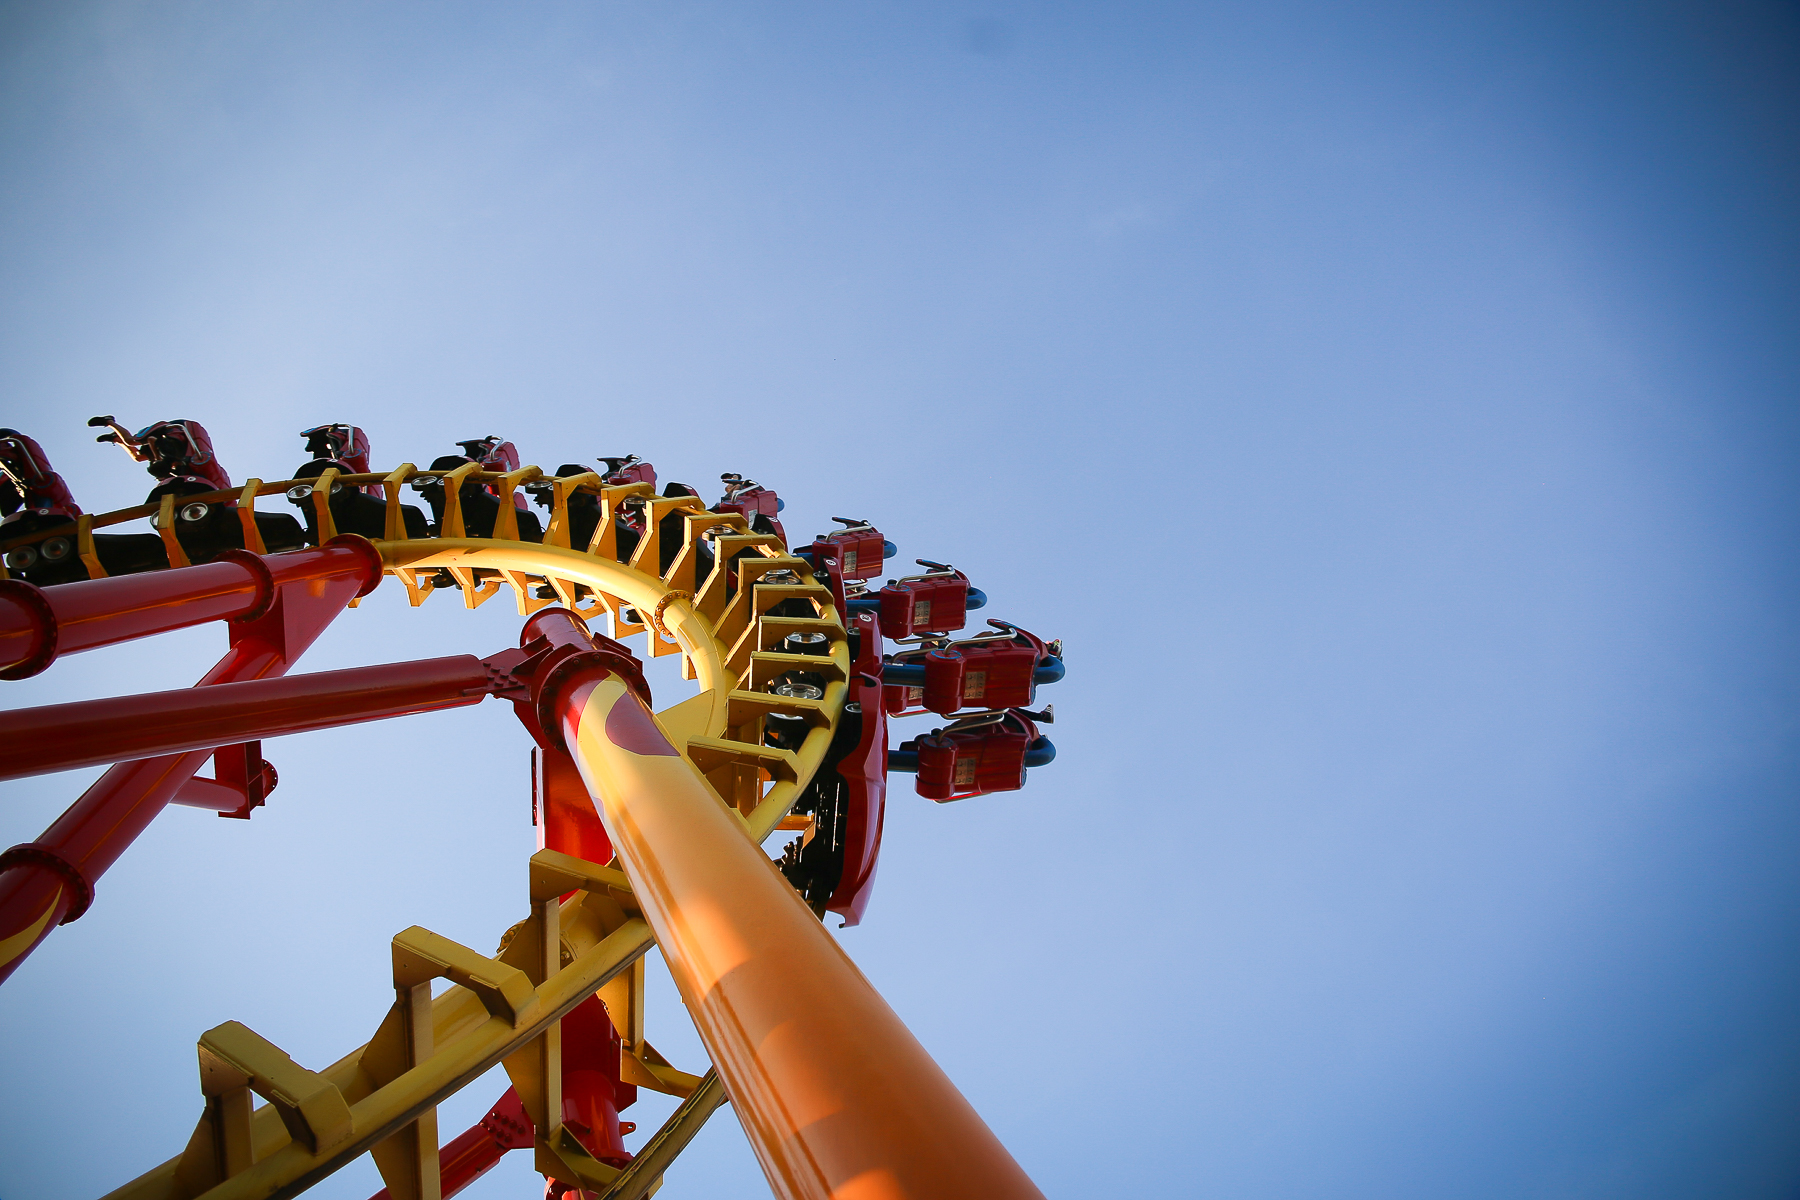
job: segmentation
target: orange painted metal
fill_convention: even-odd
[[[785,1200],[1004,1199],[1042,1195],[1013,1158],[747,834],[742,823],[665,736],[636,689],[603,663],[576,652],[538,676],[534,686],[545,733],[566,746],[598,804],[610,839],[774,1193]],[[566,611],[546,610],[527,624],[526,635],[571,648],[589,635]]]

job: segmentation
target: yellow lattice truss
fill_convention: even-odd
[[[293,1195],[370,1151],[395,1200],[437,1200],[437,1104],[496,1064],[503,1064],[538,1125],[537,1169],[613,1200],[649,1195],[674,1156],[724,1098],[715,1074],[685,1074],[661,1059],[642,1036],[642,957],[655,943],[621,871],[542,850],[528,864],[527,914],[495,921],[502,948],[491,957],[416,926],[393,938],[395,1002],[369,1042],[320,1071],[308,1070],[238,1021],[208,1030],[198,1042],[203,1114],[184,1152],[109,1195],[109,1200],[254,1200]],[[262,482],[180,500],[236,503],[249,550],[264,552],[253,516],[257,498],[310,486],[320,542],[335,535],[329,503],[333,488],[380,484],[386,493],[386,536],[374,544],[416,608],[439,592],[456,592],[471,609],[508,589],[522,615],[559,602],[589,620],[606,615],[615,638],[645,637],[645,657],[679,654],[696,694],[657,713],[659,722],[757,841],[807,822],[788,815],[829,749],[845,702],[850,666],[848,639],[828,591],[776,536],[754,533],[741,515],[711,512],[698,497],[658,497],[649,483],[607,486],[596,473],[549,478],[534,466],[499,475],[468,464],[441,474],[446,498],[440,538],[407,540],[400,502],[404,484],[424,473],[407,463],[390,472]],[[599,1163],[546,1115],[554,1081],[559,1019],[599,992],[625,1041],[625,1080],[685,1097],[681,1106],[624,1171]],[[125,509],[0,543],[0,551],[71,532],[92,577],[105,575],[94,547],[93,530],[155,515],[173,568],[189,562],[175,535],[174,497]],[[520,540],[512,492],[526,483],[549,484],[552,512],[541,544]],[[492,537],[467,537],[457,494],[470,481],[491,485],[501,504]],[[770,679],[797,667],[826,677],[823,699],[806,701],[765,691]],[[763,745],[763,721],[770,712],[802,717],[810,728],[797,752]],[[581,491],[597,497],[600,518],[590,545],[570,545],[570,498]],[[644,510],[644,533],[626,562],[619,561],[615,518],[627,503]],[[797,657],[773,649],[795,632],[824,632],[830,653]],[[662,525],[679,513],[681,542],[663,573]],[[793,598],[809,602],[811,616],[775,615],[769,610]],[[700,578],[702,538],[713,550],[712,570]],[[440,978],[452,986],[432,997]]]

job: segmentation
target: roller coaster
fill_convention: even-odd
[[[28,678],[66,655],[217,620],[226,624],[228,652],[190,688],[9,711],[0,740],[0,779],[111,764],[41,837],[0,853],[0,982],[52,933],[89,910],[105,871],[169,804],[249,820],[279,783],[262,741],[287,734],[498,700],[510,703],[531,738],[532,813],[540,847],[525,865],[521,901],[486,954],[415,925],[392,938],[392,1005],[365,1045],[311,1070],[237,1020],[198,1036],[199,1121],[181,1152],[108,1194],[117,1200],[257,1200],[295,1195],[367,1152],[387,1185],[375,1200],[438,1200],[455,1195],[513,1150],[529,1151],[550,1200],[630,1200],[649,1195],[711,1114],[729,1103],[777,1197],[1034,1197],[1041,1193],[824,928],[827,913],[857,925],[871,903],[890,771],[912,774],[918,795],[939,803],[1016,790],[1055,754],[1035,689],[1063,677],[1062,648],[1003,621],[960,637],[987,598],[960,569],[921,558],[919,573],[873,585],[897,550],[869,520],[833,518],[839,528],[791,549],[775,490],[729,473],[714,505],[633,455],[541,471],[498,436],[473,439],[427,466],[371,470],[369,441],[355,425],[325,424],[302,432],[307,460],[288,480],[232,482],[198,422],[169,419],[132,432],[109,416],[90,420],[156,480],[143,506],[86,514],[32,437],[0,428],[0,679]],[[507,591],[524,619],[518,644],[496,651],[289,676],[289,668],[328,625],[391,576],[415,608],[442,591],[472,609]],[[711,1064],[695,1073],[674,1066],[646,1040],[645,955],[661,952]],[[436,1106],[499,1063],[511,1085],[476,1126],[441,1143]],[[655,709],[633,638],[646,658],[676,655],[695,694]],[[624,1145],[639,1088],[679,1097],[679,1107],[633,1153]],[[930,731],[890,746],[888,720],[917,714],[943,719]]]

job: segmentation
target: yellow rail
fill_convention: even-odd
[[[678,654],[697,694],[661,710],[656,718],[706,785],[721,817],[759,843],[780,826],[828,751],[845,702],[849,673],[848,638],[827,590],[777,538],[754,533],[742,516],[710,512],[694,497],[658,497],[648,484],[607,486],[594,474],[546,479],[536,467],[501,474],[465,468],[446,490],[443,538],[407,539],[400,507],[403,484],[424,472],[407,463],[389,472],[266,482],[181,499],[236,503],[248,537],[254,530],[254,501],[304,483],[311,489],[321,531],[328,529],[330,484],[385,487],[387,536],[374,544],[416,608],[439,591],[456,590],[470,609],[509,589],[522,615],[559,602],[589,621],[604,616],[619,639],[645,635],[647,657]],[[531,913],[489,958],[417,928],[396,935],[395,1005],[370,1043],[321,1071],[309,1071],[235,1021],[210,1031],[199,1042],[204,1113],[185,1152],[111,1194],[108,1200],[259,1200],[293,1195],[371,1150],[395,1200],[437,1200],[435,1105],[497,1062],[504,1062],[540,1132],[536,1167],[574,1186],[621,1197],[646,1195],[657,1179],[644,1177],[683,1145],[720,1097],[696,1090],[697,1078],[667,1067],[645,1043],[627,1047],[646,1082],[692,1098],[651,1141],[658,1154],[627,1176],[593,1159],[560,1127],[559,1018],[633,965],[653,942],[634,895],[620,872],[543,850],[531,860]],[[786,635],[803,630],[827,633],[828,654],[804,658],[804,667],[828,678],[822,700],[792,699],[765,690],[770,680],[797,662],[775,648]],[[462,478],[497,485],[502,506],[493,538],[468,538],[455,497]],[[518,540],[510,491],[536,479],[549,482],[554,502],[542,544]],[[158,512],[143,504],[0,543],[0,550],[72,533],[93,569],[92,532]],[[763,723],[770,712],[803,716],[811,728],[796,752],[763,745]],[[580,491],[596,495],[601,517],[589,546],[570,546],[569,499]],[[628,499],[645,506],[645,531],[628,562],[619,562],[614,518]],[[666,573],[662,572],[661,520],[673,512],[685,518]],[[806,601],[812,616],[771,615],[771,609],[793,598]],[[713,546],[714,565],[701,577],[700,538]],[[449,978],[453,986],[430,1000],[432,978]],[[579,887],[566,904],[554,898]]]

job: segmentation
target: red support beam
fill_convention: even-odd
[[[92,902],[95,882],[188,782],[212,754],[206,749],[118,764],[105,773],[36,841],[0,853],[0,981],[4,981],[55,926],[77,919]],[[373,546],[360,538],[343,538],[316,551],[265,557],[274,584],[271,602],[229,623],[230,650],[199,682],[199,687],[280,676],[354,598],[369,593],[381,580],[381,561]],[[187,622],[179,621],[158,628],[175,628]],[[166,573],[172,578],[195,568]]]
[[[208,564],[167,571],[155,571],[39,588],[22,580],[0,581],[0,679],[19,679],[39,672],[61,655],[217,620],[251,620],[267,611],[282,585],[328,577],[351,567],[367,569],[367,548],[357,548],[358,539],[344,536],[322,547],[263,557],[240,550],[228,550]]]
[[[290,734],[478,703],[495,690],[504,670],[470,654],[285,677],[191,688],[15,710],[6,715],[6,734],[0,738],[0,781],[82,767],[211,748]]]
[[[448,1200],[491,1170],[508,1151],[534,1147],[535,1128],[515,1090],[509,1087],[481,1121],[439,1149],[440,1200]],[[390,1189],[384,1188],[370,1200],[391,1200]]]

